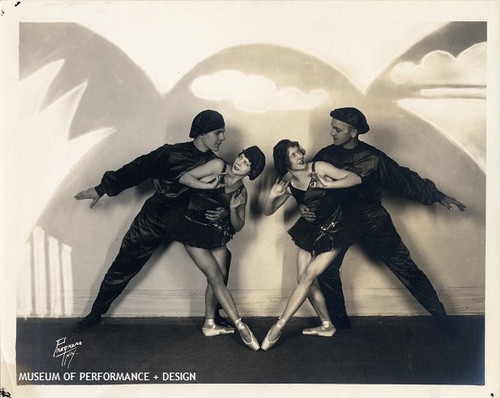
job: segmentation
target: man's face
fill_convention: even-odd
[[[332,136],[334,145],[339,146],[349,146],[354,143],[356,139],[358,134],[356,129],[352,126],[342,121],[332,118],[331,126],[332,128],[330,135]]]
[[[204,145],[210,150],[214,152],[218,151],[221,144],[225,139],[225,129],[223,128],[221,129],[216,130],[203,134],[202,139]]]

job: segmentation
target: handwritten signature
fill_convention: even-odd
[[[61,358],[61,367],[65,366],[69,369],[72,360],[76,353],[77,348],[81,346],[82,342],[80,341],[72,343],[66,344],[66,337],[63,337],[56,340],[56,344],[55,349],[53,354],[53,358]]]

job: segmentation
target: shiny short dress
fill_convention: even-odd
[[[240,194],[245,189],[242,183],[237,189],[230,192],[226,192],[224,187],[206,190],[201,190],[193,189],[188,207],[184,209],[176,209],[169,219],[169,237],[173,240],[177,241],[186,245],[209,250],[224,246],[228,242],[233,238],[235,231],[230,221],[229,214],[231,197],[236,194]],[[208,220],[205,216],[206,210],[215,210],[221,207],[227,210],[227,216],[214,222]]]
[[[299,189],[290,184],[289,186],[291,193],[297,202],[306,206],[315,213],[316,218],[314,222],[309,222],[301,216],[296,222],[288,231],[295,245],[309,252],[314,255],[330,251],[335,248],[340,248],[351,243],[352,239],[352,231],[345,221],[341,204],[341,196],[337,189],[327,189],[320,187],[316,176],[314,162],[312,168],[313,173],[309,184],[306,190]]]

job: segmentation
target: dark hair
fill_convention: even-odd
[[[369,131],[369,126],[367,122],[366,118],[363,113],[356,108],[352,107],[346,107],[344,108],[338,108],[330,112],[330,116],[335,119],[339,120],[352,126],[357,129],[359,134],[363,134]]]
[[[289,165],[289,161],[287,153],[289,148],[296,147],[300,150],[302,154],[305,154],[305,151],[300,145],[297,141],[292,141],[288,139],[283,139],[276,144],[273,149],[274,166],[279,175],[283,176],[287,173]]]
[[[252,146],[245,149],[239,155],[244,154],[246,158],[250,161],[250,168],[249,179],[254,180],[261,174],[265,167],[265,156],[263,152],[256,146]]]
[[[191,138],[195,138],[203,134],[220,129],[225,127],[225,123],[222,115],[216,111],[210,110],[204,110],[195,116],[193,120],[189,136]]]

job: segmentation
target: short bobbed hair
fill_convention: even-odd
[[[302,154],[305,154],[305,151],[300,145],[297,141],[292,141],[288,139],[283,139],[276,144],[273,149],[274,166],[276,170],[280,176],[284,176],[288,171],[290,165],[288,157],[288,149],[292,147],[298,147]]]

